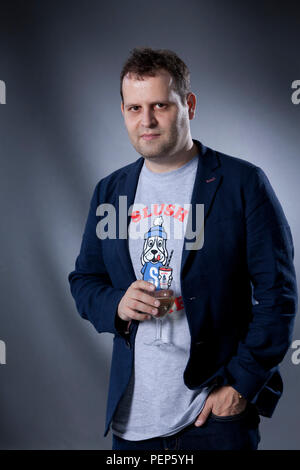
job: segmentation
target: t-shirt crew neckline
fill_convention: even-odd
[[[146,165],[144,160],[143,166],[141,170],[144,176],[149,177],[152,179],[166,180],[167,179],[175,177],[179,175],[181,176],[186,172],[190,171],[192,169],[196,166],[197,166],[199,156],[198,152],[194,157],[185,164],[182,166],[176,169],[167,172],[159,173],[153,172],[152,170],[148,169]]]

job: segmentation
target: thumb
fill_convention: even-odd
[[[210,405],[206,403],[204,407],[198,417],[195,423],[195,427],[196,425],[197,427],[203,425],[207,419],[212,409]]]

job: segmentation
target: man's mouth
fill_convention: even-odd
[[[143,140],[147,140],[146,141],[155,139],[159,137],[161,135],[159,134],[144,134],[141,136]]]

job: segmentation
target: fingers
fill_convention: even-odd
[[[136,312],[142,313],[146,313],[151,315],[155,315],[158,313],[158,309],[154,307],[153,303],[153,299],[151,299],[153,305],[149,305],[138,300],[137,299],[129,298],[127,303],[127,307]],[[157,302],[159,301],[154,301]]]
[[[131,284],[124,295],[119,304],[118,311],[119,316],[124,319],[133,319],[141,321],[151,318],[152,317],[148,315],[157,315],[160,302],[154,298],[152,294],[155,290],[155,286],[149,282],[142,280],[137,280]]]
[[[139,280],[131,284],[132,289],[129,289],[128,296],[128,301],[127,303],[128,307],[135,311],[140,312],[147,313],[151,315],[158,315],[158,308],[161,302],[152,295],[155,290],[155,286],[147,281]]]
[[[144,321],[150,319],[151,319],[151,315],[149,315],[145,313],[140,313],[128,307],[123,307],[122,314],[126,314],[126,318],[133,319],[140,321]]]
[[[131,284],[130,288],[136,289],[140,289],[152,292],[155,290],[155,285],[147,281],[141,280],[136,280]]]
[[[206,401],[205,405],[203,409],[200,414],[199,414],[195,423],[195,426],[198,427],[204,424],[206,421],[211,412],[211,405]]]
[[[158,300],[153,296],[152,295],[140,290],[136,289],[133,289],[129,295],[129,298],[133,300],[139,301],[139,302],[147,305],[153,308],[157,307],[160,305],[160,301]],[[151,313],[153,312],[148,312]]]

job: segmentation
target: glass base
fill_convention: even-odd
[[[173,343],[165,342],[159,339],[157,339],[149,343],[144,343],[145,345],[150,346],[154,346],[159,347],[163,350],[172,350],[176,347],[175,346]]]

